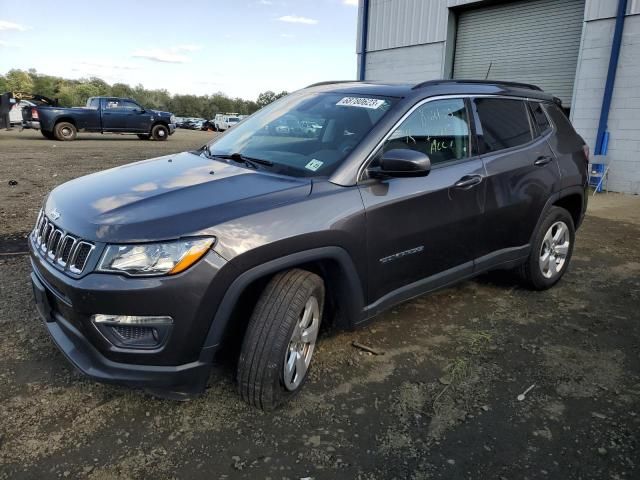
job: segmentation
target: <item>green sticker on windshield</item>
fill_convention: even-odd
[[[323,162],[315,159],[313,159],[305,165],[305,169],[306,168],[312,171],[317,171],[323,164]]]

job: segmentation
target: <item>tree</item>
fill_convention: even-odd
[[[32,79],[28,72],[13,69],[8,72],[6,76],[6,80],[9,91],[20,92],[30,92],[33,90],[34,84]]]
[[[261,108],[271,103],[276,100],[276,94],[272,91],[268,90],[270,91],[263,92],[258,95],[257,102],[258,106]]]

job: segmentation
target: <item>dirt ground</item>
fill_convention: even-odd
[[[579,234],[570,270],[557,287],[545,292],[532,292],[519,287],[508,273],[494,273],[415,300],[388,311],[368,327],[352,332],[325,332],[320,341],[309,383],[293,403],[270,415],[248,407],[238,399],[229,369],[215,368],[205,395],[184,404],[155,399],[137,391],[94,383],[75,372],[51,342],[33,307],[27,256],[5,254],[21,251],[45,192],[64,181],[99,169],[200,146],[214,134],[180,131],[166,142],[139,141],[136,137],[81,135],[75,143],[50,142],[33,132],[0,132],[0,253],[0,339],[0,479],[86,478],[96,480],[117,478],[196,479],[240,478],[389,479],[640,479],[640,198],[612,194],[595,197]],[[353,340],[383,350],[385,355],[372,355],[353,348]],[[535,385],[521,402],[516,397],[530,386]]]

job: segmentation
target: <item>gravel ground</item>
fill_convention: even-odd
[[[109,479],[178,478],[452,479],[629,479],[640,477],[640,220],[640,197],[597,196],[578,235],[571,267],[561,283],[547,293],[522,290],[508,273],[494,273],[398,306],[367,327],[353,332],[325,331],[320,341],[309,383],[291,405],[268,415],[244,405],[237,396],[230,367],[215,367],[205,394],[184,404],[155,399],[137,391],[94,383],[75,372],[52,344],[33,307],[27,256],[0,254],[0,479],[69,478]],[[47,141],[35,132],[0,132],[0,253],[21,252],[44,194],[57,184],[83,174],[145,158],[198,147],[214,134],[179,131],[166,142],[139,141],[136,137],[85,135],[70,143]],[[352,347],[353,340],[380,349],[385,355],[372,355]],[[522,402],[516,396],[535,384]]]

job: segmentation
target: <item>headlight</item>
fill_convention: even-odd
[[[108,245],[99,263],[98,270],[104,272],[123,273],[134,276],[144,276],[170,274],[175,274],[186,270],[204,255],[214,243],[215,238],[197,238],[163,243],[128,245]]]

